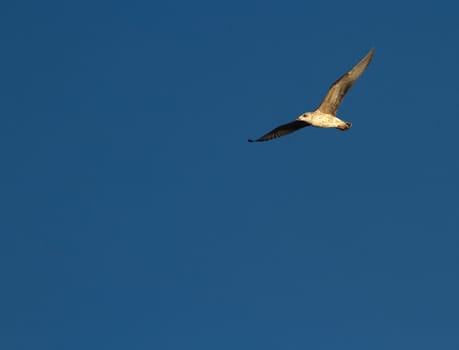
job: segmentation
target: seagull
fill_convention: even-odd
[[[374,49],[372,48],[363,59],[331,85],[319,108],[312,112],[307,112],[301,115],[292,122],[279,126],[256,140],[249,139],[248,142],[257,142],[266,141],[286,135],[298,130],[304,127],[311,126],[322,128],[336,128],[343,131],[350,130],[352,123],[339,119],[336,115],[337,110],[345,95],[355,82],[365,70],[369,64],[374,54]]]

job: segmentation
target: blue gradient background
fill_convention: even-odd
[[[4,1],[0,6],[0,162],[0,349],[14,349],[267,349],[436,349],[459,349],[459,168],[458,5],[451,2],[283,1],[45,1]],[[331,83],[357,62],[373,46],[376,52],[372,63],[344,100],[338,115],[354,124],[349,132],[308,128],[270,143],[250,144],[246,141],[317,107]]]

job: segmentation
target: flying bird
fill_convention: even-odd
[[[249,139],[248,142],[257,142],[266,141],[286,135],[305,127],[312,126],[323,128],[336,128],[343,131],[350,130],[352,123],[339,119],[336,115],[337,110],[345,95],[365,70],[369,64],[374,54],[374,49],[371,49],[363,59],[331,85],[325,97],[319,107],[314,112],[307,112],[301,115],[292,122],[279,126],[256,140]]]

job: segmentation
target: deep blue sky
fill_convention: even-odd
[[[363,349],[459,349],[459,86],[458,5],[450,1],[421,2],[311,1],[56,1],[3,1],[0,7],[0,162],[0,348],[6,350],[99,349],[243,349]],[[309,128],[268,143],[250,144],[246,141],[317,107],[331,83],[357,62],[373,46],[376,52],[372,63],[347,96],[337,115],[354,123],[350,132]]]

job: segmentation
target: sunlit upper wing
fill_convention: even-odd
[[[250,140],[247,141],[252,142],[257,142],[266,141],[286,135],[291,133],[302,128],[310,125],[310,124],[304,121],[298,120],[296,120],[292,122],[287,124],[282,125],[272,130],[263,136],[255,140],[248,139]]]
[[[367,55],[357,64],[349,71],[331,85],[329,90],[327,94],[318,109],[318,110],[324,113],[335,115],[338,108],[344,97],[347,92],[368,66],[372,58],[374,53],[374,49],[371,49]]]

